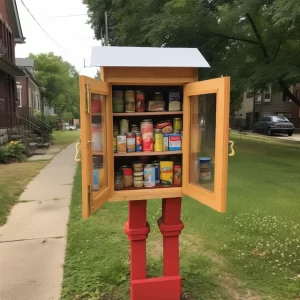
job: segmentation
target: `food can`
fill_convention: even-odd
[[[182,130],[182,118],[174,118],[173,121],[173,130],[174,134],[176,130],[177,131],[181,132]]]
[[[132,124],[131,127],[131,132],[135,133],[140,131],[139,128],[139,126],[135,124]]]
[[[160,161],[160,181],[161,185],[164,185],[169,186],[173,184],[173,161]]]
[[[118,125],[114,123],[113,128],[114,137],[117,137],[119,134],[119,130]]]
[[[117,152],[120,153],[126,153],[126,135],[121,135],[117,136]]]
[[[113,112],[116,113],[123,113],[124,111],[124,92],[122,91],[113,91],[112,95],[113,105]]]
[[[140,125],[142,137],[142,144],[143,152],[152,152],[153,150],[153,124],[152,120],[143,120]]]
[[[144,186],[147,187],[154,187],[155,185],[156,180],[155,179],[155,166],[152,164],[146,164],[144,167]]]
[[[154,165],[155,169],[155,180],[156,184],[159,184],[160,182],[160,165],[159,161],[153,161],[152,164]]]
[[[127,165],[123,165],[125,166],[121,166],[120,168],[123,172],[124,176],[124,186],[125,188],[132,187],[133,185],[133,172],[132,167],[131,167]]]
[[[169,134],[165,134],[167,133],[163,134],[163,151],[169,151]]]
[[[127,152],[135,152],[135,134],[131,132],[129,132],[128,134],[127,132],[126,139],[126,144]]]
[[[117,151],[117,137],[113,137],[113,150],[115,154]]]
[[[143,91],[138,90],[136,93],[136,97],[135,108],[136,112],[144,112],[145,110],[145,95]]]
[[[142,150],[142,137],[140,132],[137,132],[135,135],[135,142],[136,152],[141,152]]]
[[[129,120],[125,119],[121,119],[120,122],[120,134],[123,135],[128,133],[129,131]]]
[[[103,151],[103,132],[101,124],[97,124],[93,123],[92,126],[92,150],[95,151]]]
[[[127,90],[125,93],[125,112],[129,113],[130,112],[135,112],[135,94],[133,90]]]
[[[162,92],[155,92],[153,98],[153,100],[158,101],[164,101],[164,98]]]
[[[173,181],[174,185],[181,185],[182,183],[182,168],[181,163],[174,163],[174,176]]]
[[[177,134],[178,133],[174,134],[170,134],[169,137],[169,151],[174,151],[181,150],[181,134]]]
[[[199,177],[199,181],[210,181],[211,179],[211,158],[207,157],[202,157],[198,158]]]
[[[154,148],[155,152],[159,152],[163,151],[163,134],[161,129],[155,129],[154,138],[155,142],[154,144]]]

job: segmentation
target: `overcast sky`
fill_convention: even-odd
[[[96,45],[100,45],[99,41],[94,40],[94,32],[87,23],[87,7],[82,4],[82,0],[22,0],[33,15],[50,36],[58,43],[56,44],[47,36],[34,20],[25,8],[20,0],[16,0],[17,2],[19,15],[23,33],[26,39],[26,44],[21,44],[16,46],[16,57],[27,57],[29,53],[39,54],[37,53],[53,52],[57,55],[61,56],[76,67],[80,74],[93,77],[96,72],[96,68],[84,68],[84,59],[86,59],[86,65],[90,65],[91,46]],[[70,17],[52,18],[59,16],[78,15],[83,14],[85,15]]]

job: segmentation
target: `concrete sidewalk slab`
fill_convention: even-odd
[[[46,154],[42,155],[34,155],[29,158],[28,157],[28,161],[36,161],[49,160],[53,158],[54,156],[54,154]]]
[[[0,243],[0,300],[57,300],[60,298],[61,284],[63,277],[63,271],[64,255],[66,244],[65,237],[60,239],[34,240],[18,242],[4,243]]]
[[[10,216],[9,223],[0,228],[0,242],[7,241],[14,241],[28,239],[34,239],[50,237],[58,237],[65,236],[69,213],[69,198],[64,200],[53,200],[40,202],[36,201],[25,203],[20,203],[13,208]]]

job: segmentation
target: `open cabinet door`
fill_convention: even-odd
[[[80,106],[81,128],[82,168],[82,212],[83,218],[87,218],[104,204],[108,199],[112,197],[113,191],[113,166],[112,115],[112,110],[110,98],[110,91],[109,84],[104,82],[83,76],[80,76]]]
[[[187,84],[184,88],[184,110],[183,143],[183,193],[220,212],[225,212],[226,208],[227,184],[228,158],[229,118],[230,92],[230,77],[223,77],[215,79]]]

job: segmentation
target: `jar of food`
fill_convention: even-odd
[[[154,187],[156,183],[155,176],[155,168],[153,164],[146,164],[144,167],[144,186],[147,187]]]
[[[139,89],[136,93],[136,99],[135,106],[136,112],[144,112],[145,110],[145,95],[143,91],[139,91]]]
[[[103,132],[102,127],[100,123],[93,123],[92,126],[92,150],[95,151],[103,151]]]
[[[129,132],[128,134],[127,132],[126,138],[127,152],[135,152],[135,134],[131,132]]]
[[[124,176],[124,188],[132,187],[133,185],[133,174],[132,167],[125,165],[120,167],[123,172]]]
[[[143,180],[139,181],[134,181],[134,187],[137,188],[141,188],[145,185],[144,184]]]
[[[133,168],[135,172],[142,172],[143,170],[143,163],[139,161],[135,161],[134,163],[133,161]]]
[[[123,113],[124,111],[124,92],[122,91],[113,91],[112,95],[113,105],[113,112],[116,113]]]
[[[155,142],[154,147],[155,152],[159,152],[163,151],[163,134],[161,129],[155,129],[154,138]]]
[[[140,132],[136,132],[135,136],[136,140],[135,139],[136,152],[141,152],[142,150],[142,137]]]
[[[139,172],[141,171],[137,172],[134,172],[133,174],[134,178],[133,176],[134,181],[143,181],[143,171]]]
[[[181,163],[176,162],[175,164],[174,162],[174,167],[173,184],[176,185],[181,185],[182,183],[182,168]]]
[[[154,101],[164,101],[164,98],[162,92],[155,92],[153,98]]]
[[[139,128],[139,126],[135,124],[132,124],[131,127],[131,132],[135,133],[140,131]]]
[[[131,112],[135,112],[135,94],[133,90],[129,90],[125,92],[125,112],[129,113]]]
[[[143,152],[152,152],[153,150],[153,124],[152,120],[143,120],[141,123],[141,125],[142,143]]]
[[[174,134],[175,132],[179,133],[178,132],[180,133],[182,130],[182,118],[174,118],[173,121],[173,130]]]
[[[123,135],[128,133],[129,131],[129,120],[127,119],[121,119],[120,122],[120,134]]]
[[[120,190],[124,188],[124,176],[122,171],[117,171],[115,174],[115,190]]]

